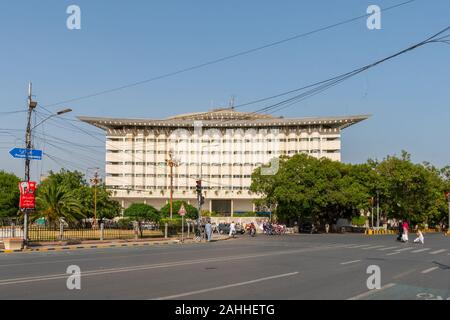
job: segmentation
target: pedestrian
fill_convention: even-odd
[[[230,228],[229,237],[233,236],[233,238],[236,232],[236,229],[234,221],[232,221],[231,225],[230,223]]]
[[[329,233],[330,225],[327,223],[325,226],[326,234],[328,234]]]
[[[409,241],[408,232],[409,234],[409,225],[407,221],[405,220],[402,225],[403,229],[402,242],[406,242],[405,243]]]
[[[403,237],[403,224],[402,220],[399,220],[398,223],[398,232],[397,241],[402,241]]]
[[[205,225],[205,230],[208,243],[209,242],[211,241],[212,233],[212,226],[209,220],[208,220]]]
[[[419,243],[424,244],[424,236],[421,230],[420,229],[419,227],[417,230],[417,237],[414,241],[414,243]]]

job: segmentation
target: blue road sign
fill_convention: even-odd
[[[42,150],[34,150],[28,149],[17,148],[13,149],[9,152],[12,156],[13,157],[17,159],[27,159],[27,158],[31,160],[42,160],[43,154]]]

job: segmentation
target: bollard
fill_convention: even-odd
[[[59,238],[61,242],[63,240],[64,228],[63,222],[60,222],[60,231]]]
[[[100,241],[103,241],[104,239],[104,223],[101,223],[100,226]]]

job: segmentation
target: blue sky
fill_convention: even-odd
[[[25,109],[28,80],[33,80],[36,100],[44,106],[65,100],[139,81],[258,46],[364,14],[371,3],[386,7],[402,2],[398,0],[350,0],[342,1],[320,0],[297,0],[269,1],[247,0],[213,1],[209,0],[185,1],[120,1],[50,0],[42,1],[2,0],[0,4],[0,112]],[[382,14],[382,30],[368,30],[364,19],[274,47],[194,71],[113,93],[49,108],[54,111],[66,106],[75,110],[68,120],[80,115],[141,118],[161,118],[180,113],[206,110],[227,105],[231,95],[235,95],[238,104],[292,89],[348,71],[396,52],[437,32],[450,24],[450,0],[418,0],[408,5]],[[288,117],[364,114],[373,114],[371,119],[345,131],[343,139],[343,161],[357,163],[408,150],[416,162],[429,161],[439,166],[450,164],[449,106],[450,98],[450,45],[432,44],[403,55],[312,98],[284,110],[279,114]],[[96,129],[84,126],[94,137],[85,134],[68,125],[69,121],[51,120],[37,130],[36,146],[59,160],[59,164],[47,158],[42,162],[34,162],[32,168],[34,177],[68,163],[81,170],[103,165],[103,136]],[[11,159],[7,151],[14,146],[21,146],[25,121],[25,113],[10,115],[0,114],[0,129],[11,129],[8,134],[0,133],[0,168],[23,176],[23,161]],[[66,27],[66,8],[72,4],[80,5],[82,13],[82,29],[70,31]],[[64,144],[52,145],[43,141],[44,133],[52,144],[50,136],[59,137],[71,142],[92,146],[93,153]],[[253,112],[258,106],[250,106],[246,109]]]

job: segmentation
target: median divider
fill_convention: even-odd
[[[156,246],[161,245],[191,244],[192,243],[203,243],[205,242],[200,242],[193,239],[185,239],[183,243],[178,239],[169,239],[165,240],[142,241],[134,242],[114,242],[90,244],[64,245],[51,245],[39,247],[29,247],[22,250],[0,250],[0,254],[3,253],[21,253],[44,252],[49,252],[83,250],[109,248],[132,247]],[[219,241],[228,240],[230,237],[221,236],[212,240]]]
[[[369,229],[365,231],[366,236],[367,235],[395,235],[396,233],[396,231],[392,230],[381,229],[379,230]]]

